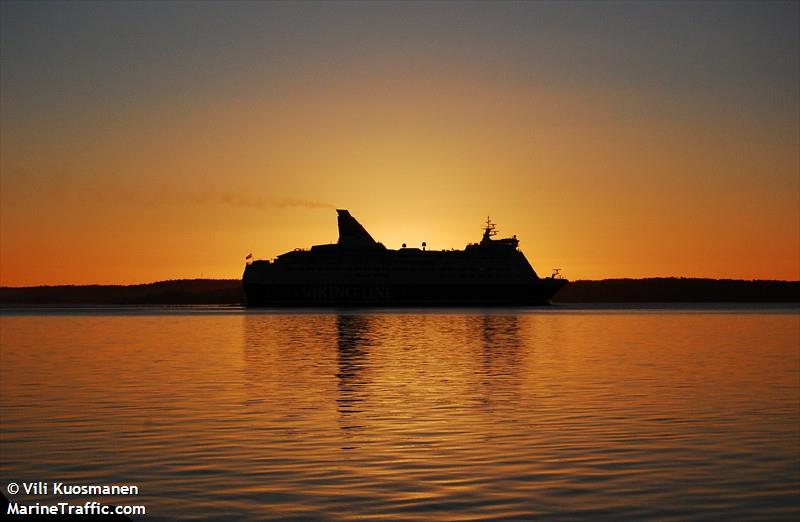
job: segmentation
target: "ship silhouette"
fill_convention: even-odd
[[[310,250],[297,249],[280,255],[273,261],[248,259],[243,276],[243,284],[248,306],[263,307],[302,306],[529,306],[550,304],[550,298],[568,282],[556,274],[546,278],[539,277],[518,247],[519,242],[516,236],[495,240],[496,226],[487,218],[481,242],[467,245],[465,249],[439,251],[414,248],[389,249],[374,239],[348,211],[338,209],[338,243],[311,246]]]

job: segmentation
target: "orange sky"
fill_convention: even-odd
[[[221,5],[143,4],[95,5],[95,16],[117,28],[91,24],[68,5],[3,3],[0,136],[0,285],[127,283],[193,277],[237,278],[249,253],[268,259],[288,250],[337,240],[335,207],[349,209],[375,238],[391,248],[424,242],[432,249],[459,248],[480,238],[482,221],[490,214],[503,235],[517,234],[523,251],[540,275],[560,266],[569,279],[665,276],[800,280],[800,99],[797,25],[781,21],[798,13],[796,4],[767,4],[762,20],[717,3],[699,13],[719,22],[692,32],[698,12],[667,13],[678,22],[653,34],[645,30],[654,19],[646,6],[608,4],[607,23],[597,28],[578,4],[570,4],[577,14],[551,4],[506,6],[497,14],[487,5],[451,4],[462,20],[434,5],[315,6],[311,13],[281,4],[233,5],[220,22],[207,12]],[[558,23],[547,42],[580,32],[591,41],[572,37],[551,48],[534,47],[527,30],[549,16]],[[268,10],[262,24],[276,23],[272,34],[240,9]]]

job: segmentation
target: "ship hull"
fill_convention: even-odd
[[[356,284],[351,285],[333,284],[275,284],[243,283],[248,306],[256,307],[413,307],[460,306],[538,306],[549,305],[551,297],[568,281],[559,279],[539,279],[526,284],[498,284],[386,285]]]
[[[460,306],[537,306],[550,304],[550,298],[568,282],[564,279],[540,278],[520,250],[516,237],[493,240],[494,226],[488,219],[481,242],[468,244],[464,250],[430,250],[414,248],[389,249],[374,240],[348,211],[338,209],[339,239],[336,244],[315,245],[309,250],[296,249],[285,253],[272,260],[252,260],[247,263],[242,279],[248,306],[257,307],[423,307]]]

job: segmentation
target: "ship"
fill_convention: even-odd
[[[487,218],[481,242],[468,244],[463,250],[430,250],[423,241],[421,248],[403,246],[399,249],[390,249],[374,239],[348,210],[338,209],[338,242],[285,252],[273,260],[255,260],[248,254],[243,275],[243,284],[248,306],[255,307],[411,307],[434,306],[529,306],[548,305],[552,296],[568,282],[556,268],[550,277],[539,277],[520,249],[518,237],[496,238],[496,224]]]

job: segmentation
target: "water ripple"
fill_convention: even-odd
[[[795,312],[614,310],[572,311],[398,311],[330,313],[250,313],[244,310],[113,310],[17,312],[0,317],[2,358],[2,482],[28,480],[139,484],[148,519],[227,520],[477,520],[584,519],[735,520],[796,519],[800,512],[800,323]]]

